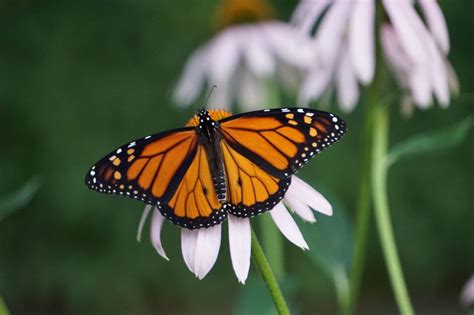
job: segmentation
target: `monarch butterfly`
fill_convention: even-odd
[[[155,134],[133,141],[121,146],[97,162],[87,173],[85,182],[88,187],[99,192],[126,196],[156,206],[163,215],[177,225],[190,229],[206,228],[221,223],[229,213],[239,217],[251,217],[272,209],[284,196],[291,182],[291,175],[295,173],[313,157],[342,137],[346,130],[346,123],[335,114],[304,108],[264,109],[263,110],[234,115],[224,110],[201,110],[189,120],[185,127]]]

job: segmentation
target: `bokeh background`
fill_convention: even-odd
[[[139,244],[134,238],[143,206],[135,201],[93,193],[82,183],[85,172],[95,161],[118,145],[151,133],[181,126],[201,104],[186,110],[176,108],[171,101],[173,87],[190,52],[216,32],[214,17],[217,1],[181,1],[120,0],[80,1],[19,0],[0,2],[0,196],[8,196],[33,178],[40,184],[32,199],[0,224],[0,293],[13,314],[191,314],[254,313],[248,292],[262,283],[254,267],[245,287],[237,283],[230,262],[226,236],[216,266],[202,282],[187,270],[181,257],[178,229],[171,225],[165,225],[163,242],[171,261],[167,262],[157,255],[147,238]],[[390,170],[388,186],[395,233],[408,286],[416,309],[425,314],[463,313],[459,303],[459,292],[474,268],[473,132],[462,145],[448,151],[406,159]],[[474,87],[473,1],[441,1],[447,19],[452,43],[450,59],[459,77],[462,91],[446,111],[435,106],[427,111],[416,111],[409,120],[399,114],[399,106],[393,106],[391,116],[391,143],[396,143],[414,134],[454,125],[473,113]],[[337,205],[334,209],[353,219],[357,192],[362,126],[362,110],[359,106],[352,115],[343,115],[350,126],[349,134],[339,143],[311,163],[299,174]],[[338,311],[332,283],[305,254],[287,243],[285,267],[290,278],[291,302],[300,314],[326,314]],[[364,314],[397,313],[376,234],[372,228],[359,312]],[[295,5],[293,0],[273,0],[279,18],[287,19]],[[317,218],[331,229],[331,218]],[[319,231],[318,222],[309,228]],[[341,114],[334,105],[330,110]]]

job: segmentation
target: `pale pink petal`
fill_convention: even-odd
[[[375,15],[375,5],[374,0],[357,0],[355,3],[350,20],[348,39],[351,63],[355,74],[363,84],[369,84],[373,79],[375,67],[374,29]]]
[[[319,1],[311,0],[301,0],[293,13],[291,18],[291,22],[299,29],[304,33],[310,33],[314,25],[315,25],[319,18],[332,0],[317,0]]]
[[[408,88],[409,73],[412,69],[412,63],[401,45],[398,35],[390,24],[384,24],[381,29],[380,38],[381,42],[382,50],[390,68],[393,72],[399,84],[403,88]]]
[[[199,279],[203,279],[212,268],[215,263],[217,259],[220,247],[221,239],[221,224],[216,225],[208,228],[202,228],[198,230],[198,235],[196,245],[194,262],[195,274]]]
[[[238,105],[245,111],[249,111],[254,110],[257,108],[268,106],[269,105],[265,103],[268,99],[265,93],[267,89],[264,83],[263,79],[258,79],[256,76],[245,69],[242,69],[239,75],[237,89],[237,96],[236,94]]]
[[[284,205],[280,202],[269,212],[273,220],[283,235],[291,242],[302,249],[305,250],[309,249],[309,247],[305,241],[302,234],[297,225],[290,214],[286,209]]]
[[[409,0],[382,0],[384,6],[392,24],[399,37],[402,46],[410,59],[417,63],[422,63],[428,61],[428,53],[424,44],[415,30],[412,24],[413,20],[420,19],[413,6]]]
[[[211,85],[214,84],[219,87],[225,83],[230,81],[235,72],[240,61],[242,51],[241,50],[241,41],[245,39],[240,27],[236,26],[237,27],[232,27],[218,34],[208,45],[208,54],[207,54],[209,62],[207,65],[209,74],[209,81]]]
[[[461,303],[464,307],[468,307],[474,305],[474,275],[472,275],[468,280],[464,286],[461,293],[460,299]]]
[[[318,99],[325,91],[328,87],[330,83],[333,76],[333,69],[328,67],[324,68],[315,66],[310,71],[305,78],[300,88],[298,99],[298,105],[306,106],[311,100]]]
[[[353,7],[353,1],[341,0],[336,0],[334,4],[330,7],[317,31],[315,36],[318,46],[319,57],[323,65],[328,65],[333,64],[339,53],[341,45],[341,41],[347,28],[349,15]]]
[[[207,50],[204,48],[200,48],[190,56],[176,85],[173,94],[173,100],[179,105],[187,106],[197,99],[206,80],[207,62]]]
[[[161,229],[163,224],[165,220],[165,218],[159,211],[155,206],[152,218],[151,227],[151,240],[154,247],[160,256],[162,256],[164,259],[169,260],[163,248],[161,241]]]
[[[250,266],[251,244],[251,233],[250,220],[247,218],[239,218],[233,215],[228,215],[229,239],[229,245],[233,269],[239,281],[244,285],[247,278]]]
[[[283,200],[286,206],[300,216],[304,221],[311,222],[311,223],[316,222],[316,219],[314,215],[309,206],[292,194],[291,195],[288,191]]]
[[[150,205],[146,205],[142,213],[141,219],[140,220],[138,229],[136,237],[136,239],[139,243],[141,241],[141,237],[144,225],[149,214],[153,207]]]
[[[244,49],[243,53],[246,64],[251,72],[257,76],[269,76],[275,72],[275,59],[272,57],[268,47],[266,46],[263,28],[255,25],[247,26],[247,30],[245,30],[246,38],[246,45],[244,45]]]
[[[333,213],[332,207],[328,201],[317,191],[304,181],[293,174],[291,183],[289,188],[287,192],[287,196],[289,194],[300,200],[311,207],[314,210],[326,215],[331,216]]]
[[[407,10],[407,16],[411,16],[410,18],[414,30],[418,35],[420,39],[424,44],[428,53],[429,62],[417,63],[415,66],[418,73],[416,73],[417,79],[424,77],[430,83],[430,95],[433,91],[439,103],[443,106],[447,106],[449,103],[449,90],[448,75],[440,52],[431,34],[430,34],[420,18],[413,9],[411,10]]]
[[[181,246],[183,258],[187,267],[192,273],[196,274],[195,269],[195,259],[196,247],[198,236],[199,230],[190,230],[186,228],[181,228]]]
[[[419,0],[418,2],[420,5],[431,33],[432,33],[435,40],[445,55],[449,52],[450,46],[447,24],[443,14],[439,5],[435,0]]]
[[[428,108],[432,104],[431,89],[430,81],[431,81],[429,74],[424,67],[417,67],[412,70],[409,79],[409,85],[412,97],[414,102],[419,108],[424,109]]]
[[[315,57],[313,40],[311,38],[296,31],[294,27],[285,23],[277,22],[268,22],[260,24],[263,34],[262,38],[272,50],[276,58],[280,59],[282,62],[298,68],[305,69],[312,63]]]
[[[357,103],[359,96],[359,88],[357,80],[352,68],[352,65],[350,61],[349,55],[347,51],[347,45],[344,45],[341,53],[341,57],[340,62],[338,66],[336,78],[337,90],[338,102],[342,110],[346,112],[351,112],[354,108]]]

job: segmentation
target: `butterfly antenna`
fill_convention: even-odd
[[[210,90],[205,100],[204,104],[204,108],[207,107],[208,102],[215,88],[216,90],[217,86],[215,85],[213,85],[210,89]]]

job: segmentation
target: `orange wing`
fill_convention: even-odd
[[[95,164],[89,171],[86,177],[86,184],[92,189],[100,192],[127,196],[157,206],[161,213],[176,224],[192,229],[216,224],[225,219],[226,214],[218,200],[215,192],[207,156],[203,146],[198,144],[198,138],[195,128],[191,127],[158,134],[133,141],[118,148]]]
[[[316,110],[297,108],[287,108],[252,112],[225,118],[220,121],[220,129],[222,136],[222,153],[227,177],[229,209],[234,215],[246,217],[255,215],[270,209],[282,199],[291,181],[291,175],[297,172],[310,159],[336,141],[344,134],[346,127],[343,120],[332,114]]]

